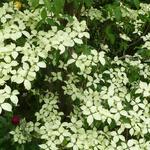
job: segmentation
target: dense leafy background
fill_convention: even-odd
[[[41,5],[39,0],[23,0],[21,1],[14,1],[14,7],[16,6],[16,2],[20,2],[22,4],[18,11],[23,11],[27,9],[31,11],[41,8],[41,19],[38,23],[36,28],[37,32],[41,30],[47,32],[53,25],[57,26],[59,30],[63,29],[68,22],[72,20],[74,15],[78,18],[79,21],[86,20],[88,31],[90,34],[90,39],[84,39],[83,45],[77,45],[60,55],[58,51],[53,52],[52,59],[48,58],[45,63],[51,65],[46,69],[42,69],[37,73],[37,77],[35,81],[33,81],[32,88],[37,90],[44,91],[50,89],[53,93],[58,92],[59,96],[62,99],[58,102],[59,107],[59,111],[65,112],[62,121],[68,121],[68,115],[72,112],[74,105],[79,105],[79,100],[74,103],[68,95],[64,95],[62,87],[65,83],[57,81],[50,84],[44,80],[45,74],[49,74],[52,72],[61,72],[64,80],[69,80],[64,70],[56,67],[59,63],[60,60],[66,63],[71,57],[70,53],[75,49],[77,54],[80,55],[83,53],[88,55],[91,49],[96,49],[98,53],[105,49],[107,56],[112,59],[117,56],[123,61],[127,55],[133,56],[137,53],[143,56],[141,61],[145,63],[150,56],[150,52],[146,51],[141,47],[144,43],[141,37],[147,35],[150,31],[150,12],[144,15],[138,14],[137,18],[132,17],[132,15],[137,14],[140,9],[140,3],[149,4],[149,0],[120,0],[122,1],[114,0],[48,0],[44,0]],[[20,145],[13,142],[12,136],[8,133],[16,127],[11,123],[11,119],[14,114],[18,114],[22,118],[26,118],[27,121],[36,121],[34,114],[36,112],[41,108],[41,103],[39,103],[39,95],[34,95],[33,92],[27,90],[21,85],[17,86],[17,88],[20,92],[19,99],[19,107],[14,108],[12,113],[3,112],[0,117],[0,150],[15,149],[13,150],[33,149],[31,150],[38,149],[39,140],[34,140],[30,143],[24,145]],[[135,81],[140,80],[139,71],[138,65],[134,67],[130,66],[128,73],[128,77],[131,83]],[[84,13],[84,11],[90,11],[91,6],[92,7],[100,11],[100,18],[96,18],[91,19],[89,13]],[[137,19],[142,21],[141,27],[137,30],[142,33],[133,33],[135,30],[135,23]],[[76,72],[78,70],[75,66],[71,66],[68,71],[68,73]],[[122,6],[119,4],[121,3],[126,6],[125,10],[129,15],[125,16],[122,12]],[[22,38],[16,41],[16,45],[24,45],[24,38]],[[80,86],[84,89],[86,81],[81,78],[80,76],[79,80],[83,81],[83,85],[76,85],[80,88]],[[128,36],[131,40],[127,40],[120,37],[120,34],[124,34]],[[108,59],[108,63],[100,72],[110,67],[109,61]],[[53,12],[54,16],[52,18],[48,17],[50,12]],[[4,2],[10,2],[5,0],[1,0],[0,5],[2,6]],[[97,122],[99,128],[103,128],[105,126],[102,124],[98,124]],[[116,125],[112,123],[111,126],[112,129],[116,128]],[[102,45],[107,45],[109,48],[104,49]],[[134,11],[132,12],[126,10],[126,7]],[[51,63],[51,60],[55,61],[56,65]],[[124,134],[129,133],[126,130]],[[94,67],[94,71],[98,70]],[[90,128],[88,124],[86,128]],[[60,24],[56,21],[57,19],[60,23]],[[127,139],[131,137],[126,136]],[[111,65],[115,68],[116,66]],[[124,24],[121,26],[120,24]],[[148,135],[146,138],[148,139]],[[107,75],[106,78],[107,81]]]

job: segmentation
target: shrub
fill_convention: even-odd
[[[14,2],[4,3],[0,10],[1,14],[0,27],[0,56],[1,60],[0,65],[0,71],[1,75],[0,82],[1,88],[0,107],[1,119],[4,123],[7,118],[11,118],[13,114],[18,114],[15,127],[8,124],[11,132],[7,131],[8,138],[4,139],[3,143],[8,140],[13,139],[12,147],[14,145],[19,149],[25,148],[50,150],[61,149],[71,149],[76,150],[80,149],[109,150],[118,149],[116,150],[128,149],[147,150],[150,146],[149,134],[150,130],[149,122],[150,122],[149,110],[150,84],[149,46],[149,17],[150,13],[149,4],[136,1],[132,3],[125,1],[116,2],[98,1],[67,1],[63,0],[47,1],[36,1],[30,0],[29,3]],[[12,120],[17,117],[13,116]]]

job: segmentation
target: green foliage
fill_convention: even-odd
[[[27,149],[36,150],[40,149],[47,150],[67,149],[76,150],[110,150],[114,149],[121,150],[128,149],[135,150],[147,150],[150,146],[150,112],[150,106],[149,102],[150,92],[150,29],[149,25],[150,7],[149,1],[135,0],[114,1],[108,0],[26,0],[2,3],[0,7],[0,149],[24,150]],[[20,124],[15,126],[11,122],[12,114],[18,114],[21,118]]]
[[[107,26],[105,31],[108,39],[108,42],[109,40],[111,44],[114,44],[115,42],[115,36],[112,30],[112,26],[111,25],[109,26],[110,25]]]
[[[41,16],[44,21],[47,17],[47,12],[45,8],[41,11]]]
[[[57,15],[59,15],[59,13],[63,13],[64,3],[65,5],[65,0],[54,0],[53,5],[54,5],[53,12]]]
[[[46,7],[48,11],[51,11],[52,7],[51,6],[51,2],[48,0],[44,0],[45,9]]]
[[[135,5],[138,10],[140,6],[140,1],[138,0],[134,0],[134,5]]]
[[[39,5],[39,0],[30,0],[32,7],[35,8]]]

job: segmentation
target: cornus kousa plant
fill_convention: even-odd
[[[3,12],[1,20],[1,25],[2,29],[0,31],[0,37],[1,41],[0,46],[1,64],[0,62],[1,70],[1,74],[0,85],[6,87],[2,91],[1,104],[1,108],[5,110],[11,111],[11,106],[9,101],[9,97],[13,104],[17,105],[18,101],[18,97],[15,95],[19,94],[19,91],[10,91],[13,89],[18,85],[23,84],[26,90],[30,90],[32,86],[32,81],[36,79],[36,74],[40,68],[46,68],[46,64],[45,62],[49,52],[53,51],[55,48],[61,55],[68,47],[72,47],[76,44],[82,44],[82,38],[85,37],[89,38],[89,34],[85,30],[87,29],[85,21],[79,22],[74,16],[72,22],[67,24],[66,27],[62,30],[57,29],[57,26],[52,26],[48,32],[42,31],[42,30],[38,32],[36,29],[36,26],[40,18],[39,14],[41,10],[37,10],[33,13],[27,10],[23,12],[18,11],[13,9],[12,3],[5,3],[3,7],[1,7],[1,11]],[[14,87],[11,89],[8,84],[9,80],[11,83],[15,83]],[[3,103],[6,101],[7,103]]]
[[[90,0],[84,1],[62,0],[48,1],[30,0],[28,1],[5,2],[0,5],[0,88],[0,149],[39,150],[111,150],[150,150],[150,144],[150,76],[149,27],[149,19],[150,11],[148,2],[136,1],[132,2],[126,1],[114,1],[116,2]]]

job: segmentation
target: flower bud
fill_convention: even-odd
[[[20,121],[20,117],[16,115],[13,116],[11,121],[13,125],[19,125]]]

